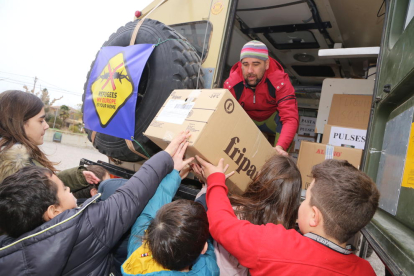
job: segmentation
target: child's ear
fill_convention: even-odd
[[[204,255],[206,252],[208,248],[208,243],[206,242],[203,249],[201,253],[201,255]]]
[[[94,196],[98,193],[98,190],[96,188],[92,188],[90,191],[90,195],[93,197]]]
[[[61,213],[59,206],[54,205],[50,205],[47,209],[43,216],[43,219],[46,221],[48,221],[52,219],[56,216]]]
[[[312,212],[309,224],[312,227],[316,227],[321,223],[322,219],[322,215],[320,211],[316,206],[312,206]]]

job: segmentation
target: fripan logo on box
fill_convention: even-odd
[[[227,147],[224,151],[238,166],[236,170],[237,173],[245,172],[248,177],[253,180],[257,175],[258,174],[257,167],[251,163],[250,159],[246,156],[245,158],[246,148],[242,148],[242,149],[235,147],[237,143],[241,142],[239,137],[234,137],[230,139],[230,142]]]

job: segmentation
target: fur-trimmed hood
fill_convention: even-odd
[[[20,169],[27,166],[32,164],[30,156],[25,146],[21,144],[15,144],[9,149],[5,151],[0,152],[0,183],[8,176],[16,172]]]

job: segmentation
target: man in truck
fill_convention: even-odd
[[[294,137],[298,127],[298,108],[294,88],[290,82],[289,77],[284,71],[282,66],[274,59],[269,57],[266,45],[259,41],[254,40],[245,44],[241,50],[240,59],[232,68],[229,77],[224,83],[223,87],[229,90],[262,132],[275,134],[275,149],[279,154],[288,155],[287,151]]]

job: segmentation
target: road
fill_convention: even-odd
[[[43,145],[40,146],[40,149],[46,154],[48,159],[54,162],[61,162],[55,167],[59,170],[62,170],[72,168],[78,166],[81,158],[85,158],[95,162],[99,160],[103,161],[108,162],[108,157],[100,153],[96,149],[86,148],[79,148],[71,146],[53,142],[47,142],[45,141]]]
[[[100,153],[97,150],[89,148],[80,148],[52,142],[45,142],[41,147],[40,145],[41,150],[46,153],[49,160],[56,162],[60,162],[56,167],[57,169],[62,170],[72,168],[79,165],[80,158],[85,158],[95,162],[101,160],[107,162],[108,160],[107,156]],[[375,270],[376,274],[381,276],[385,275],[384,266],[378,257],[374,252],[371,257],[367,259]]]

